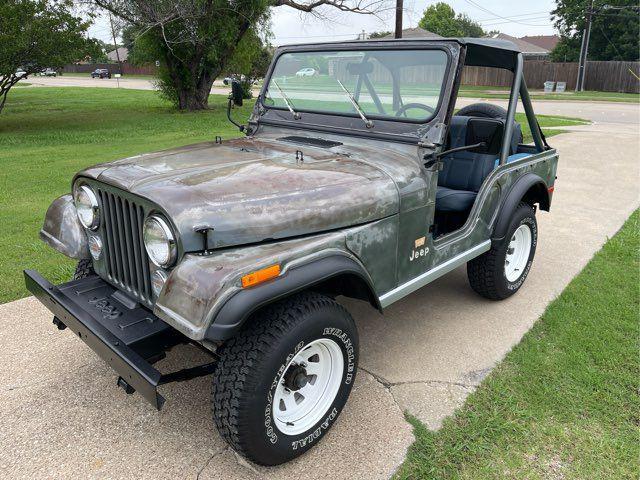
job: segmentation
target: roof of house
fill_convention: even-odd
[[[118,61],[118,55],[120,61],[126,61],[128,57],[128,49],[124,47],[120,47],[117,49],[117,53],[116,55],[116,50],[113,50],[107,53],[107,58],[112,61]]]
[[[442,38],[442,37],[434,33],[416,26],[415,28],[408,28],[402,30],[402,38]],[[394,38],[394,32],[382,38]]]
[[[495,39],[506,40],[512,42],[517,48],[521,52],[525,55],[529,54],[540,55],[544,55],[549,53],[549,50],[521,39],[502,33],[495,34],[491,38]]]
[[[549,51],[553,50],[561,38],[557,35],[541,35],[539,36],[526,36],[520,37],[520,40],[525,41],[529,43],[546,49]]]

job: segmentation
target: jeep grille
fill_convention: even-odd
[[[102,208],[104,235],[103,240],[107,280],[128,293],[146,305],[152,305],[152,294],[150,281],[149,260],[144,246],[142,232],[145,215],[144,208],[133,201],[102,189],[97,189]]]

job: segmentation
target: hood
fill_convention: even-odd
[[[204,226],[213,228],[207,248],[218,248],[315,233],[366,223],[397,213],[399,201],[397,188],[393,180],[381,170],[365,162],[331,150],[297,145],[285,141],[244,138],[221,143],[203,143],[161,152],[142,155],[88,168],[77,176],[90,177],[148,199],[163,210],[177,228],[184,251],[198,251],[204,248],[202,236],[193,229]],[[304,151],[303,159],[297,151]]]

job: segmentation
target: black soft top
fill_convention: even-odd
[[[456,43],[466,49],[465,63],[466,65],[502,68],[514,71],[520,51],[515,44],[507,40],[490,38],[435,38],[380,39],[363,41],[359,40],[289,45],[285,45],[279,48],[285,49],[292,46],[297,50],[302,50],[306,47],[310,47],[316,50],[323,46],[334,48],[339,46],[350,47],[360,46],[365,48],[383,44],[388,48],[393,43],[405,46],[409,44],[419,47],[430,45],[437,46],[448,43]]]

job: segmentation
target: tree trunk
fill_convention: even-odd
[[[189,67],[187,67],[194,79],[192,82],[184,82],[177,68],[185,68],[184,65],[177,66],[172,59],[167,58],[167,61],[174,64],[169,66],[170,78],[172,86],[175,92],[177,105],[180,110],[194,111],[207,109],[209,96],[214,80],[221,72],[220,68],[213,71],[198,71],[197,65],[200,63],[200,59],[194,59]]]

